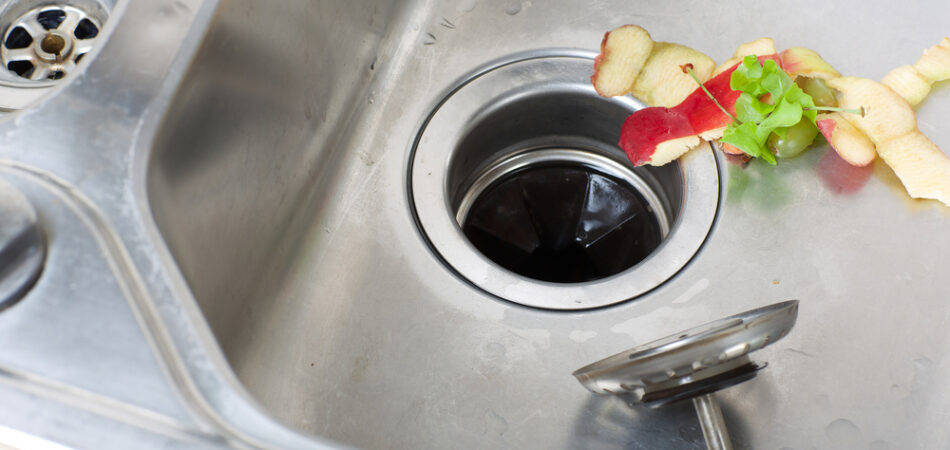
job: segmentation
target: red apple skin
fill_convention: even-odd
[[[685,115],[689,120],[695,134],[728,125],[732,120],[730,116],[725,115],[713,101],[706,94],[702,89],[698,88],[673,109]],[[733,91],[729,86],[732,73],[739,64],[719,74],[703,84],[709,91],[730,114],[735,115],[735,103],[742,91]]]
[[[697,136],[704,132],[726,126],[732,121],[731,117],[724,114],[702,89],[698,88],[674,108],[653,107],[641,109],[629,116],[625,121],[621,130],[619,145],[625,152],[632,163],[637,166],[650,162],[658,144],[668,140],[690,136]],[[709,91],[730,114],[735,115],[735,103],[742,92],[730,89],[731,73],[739,66],[739,62],[729,69],[717,75],[702,85]],[[760,63],[770,59],[780,64],[778,54],[758,56]]]
[[[606,57],[607,50],[606,46],[610,33],[609,31],[605,33],[600,46],[600,50],[599,54],[595,57],[594,62],[594,69],[593,73],[590,78],[592,86],[597,87],[596,80],[599,74],[601,65]]]
[[[665,141],[695,134],[687,116],[674,109],[662,107],[649,107],[640,110],[626,119],[621,130],[619,145],[625,152],[629,160],[636,166],[642,165],[650,162],[658,144]]]
[[[840,134],[837,129],[840,125],[831,116],[836,113],[828,114],[829,118],[819,119],[815,122],[821,133],[832,148],[841,158],[850,164],[857,167],[863,167],[869,165],[876,157],[876,153],[870,141],[866,137],[863,145],[860,143],[859,138],[856,134],[862,133],[854,128],[850,130],[842,128]]]
[[[810,49],[802,47],[794,47],[785,50],[779,54],[783,69],[793,78],[800,75],[808,77],[822,78],[825,79],[838,77],[841,75],[816,52]]]
[[[822,120],[817,120],[816,123],[817,127],[826,140],[827,142],[831,143],[834,130],[836,124],[834,120],[830,119],[824,119]]]

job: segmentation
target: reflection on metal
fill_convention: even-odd
[[[708,450],[728,450],[733,448],[726,426],[719,403],[715,395],[710,393],[694,397],[692,400],[697,413],[698,418],[702,428]]]
[[[758,370],[765,367],[749,361],[748,354],[777,341],[787,335],[795,324],[798,312],[798,300],[791,300],[759,308],[706,324],[627,350],[586,366],[574,372],[574,376],[590,391],[601,394],[629,395],[633,402],[655,407],[692,397],[709,449],[732,449],[718,402],[713,396],[714,392],[753,378]]]
[[[42,272],[46,253],[46,243],[45,236],[37,221],[36,213],[25,197],[15,187],[0,181],[0,312],[18,302],[32,287]]]

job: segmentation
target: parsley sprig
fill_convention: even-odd
[[[742,91],[735,105],[738,123],[734,122],[727,127],[721,140],[738,148],[752,157],[759,157],[772,165],[776,164],[775,155],[765,146],[769,135],[774,132],[780,137],[784,138],[788,128],[796,124],[804,117],[815,125],[816,115],[814,100],[793,82],[774,60],[767,60],[761,65],[755,56],[747,56],[731,75],[730,85],[731,89]],[[768,102],[761,101],[767,97]]]
[[[704,92],[733,120],[724,131],[721,141],[734,146],[750,156],[761,158],[772,165],[776,164],[775,156],[766,146],[769,135],[773,133],[784,140],[789,128],[806,119],[815,125],[818,110],[843,111],[863,114],[863,111],[829,107],[816,106],[812,97],[803,91],[779,66],[774,60],[768,59],[762,64],[755,55],[745,57],[731,75],[729,88],[741,92],[735,104],[735,116],[729,114],[715,98],[703,87]],[[702,86],[688,65],[683,68]]]

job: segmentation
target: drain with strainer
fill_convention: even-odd
[[[43,6],[26,12],[14,20],[5,32],[0,50],[0,59],[6,68],[20,77],[31,80],[60,79],[75,69],[78,62],[93,49],[100,31],[101,21],[84,10],[71,6]]]
[[[0,112],[20,110],[30,106],[89,62],[92,51],[103,43],[106,34],[103,29],[117,0],[71,0],[57,3],[41,0],[13,0],[0,3],[0,62],[5,70],[0,69]]]

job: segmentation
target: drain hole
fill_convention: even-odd
[[[77,26],[74,31],[74,35],[76,38],[81,40],[94,38],[98,35],[99,29],[93,22],[88,19],[82,19]]]
[[[4,35],[3,46],[0,46],[0,59],[5,67],[20,77],[36,81],[55,80],[63,79],[75,69],[75,65],[92,49],[108,12],[106,7],[85,1],[80,5],[59,4],[54,7],[44,6],[32,9],[21,14],[11,21],[7,18],[9,24]],[[12,8],[8,11],[17,11],[22,8]],[[38,94],[43,91],[35,90]]]
[[[532,87],[528,90],[511,93],[484,107],[458,142],[448,169],[448,184],[456,221],[471,244],[485,257],[504,269],[527,278],[551,283],[583,283],[604,279],[632,268],[652,254],[666,237],[681,205],[681,176],[676,166],[656,168],[632,168],[616,144],[618,126],[630,112],[623,105],[607,102],[571,86]]]
[[[41,49],[46,52],[55,55],[59,55],[63,51],[66,46],[66,40],[60,36],[52,34],[50,34],[44,37],[40,43]]]
[[[433,112],[416,137],[410,168],[410,190],[415,218],[430,246],[455,274],[491,295],[522,305],[555,310],[587,310],[630,300],[650,291],[676,274],[699,250],[715,218],[720,184],[713,152],[694,152],[691,157],[660,167],[633,167],[617,144],[622,123],[640,105],[631,98],[604,99],[593,90],[589,80],[593,54],[563,56],[541,51],[516,56],[511,61],[474,73],[452,91]]]
[[[5,47],[9,49],[15,49],[24,48],[30,45],[33,41],[32,36],[22,27],[18,26],[11,30],[4,43]]]
[[[7,69],[13,72],[22,77],[29,78],[34,71],[34,66],[32,62],[28,61],[12,61],[7,64]]]
[[[554,165],[528,168],[506,176],[489,186],[474,202],[463,224],[463,231],[473,245],[487,257],[508,270],[537,280],[561,283],[575,283],[595,280],[619,273],[643,260],[658,247],[662,239],[661,228],[653,209],[634,187],[588,167],[565,165]]]
[[[53,9],[40,12],[37,16],[37,20],[46,30],[57,29],[66,17],[65,11],[58,9]]]

